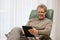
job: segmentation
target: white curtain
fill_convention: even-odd
[[[40,4],[45,4],[48,8],[49,9],[54,9],[54,13],[55,11],[54,15],[53,28],[52,27],[51,37],[53,40],[57,40],[55,38],[56,31],[55,26],[56,28],[56,22],[54,21],[57,21],[57,11],[56,13],[57,9],[56,11],[57,7],[57,0],[0,0],[0,20],[1,18],[0,23],[0,40],[6,40],[6,38],[4,34],[9,32],[12,28],[17,27],[15,26],[21,27],[21,26],[26,24],[29,19],[29,17],[31,10],[37,9],[35,8]],[[55,2],[56,2],[56,3],[55,4]],[[58,24],[57,23],[57,25],[58,25]]]

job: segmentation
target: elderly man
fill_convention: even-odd
[[[34,18],[30,19],[26,25],[27,26],[32,26],[33,28],[29,30],[28,30],[31,34],[35,36],[35,39],[33,37],[28,37],[29,40],[35,40],[36,39],[37,40],[42,40],[42,38],[49,38],[52,26],[52,21],[46,18],[45,17],[47,11],[47,7],[46,6],[42,4],[43,5],[39,5],[37,8],[37,18]],[[19,31],[20,31],[21,35],[20,36],[24,35],[24,31],[20,29]],[[21,37],[20,40],[22,40]],[[17,30],[18,31],[19,27]],[[13,29],[12,28],[12,30],[13,30]],[[18,33],[19,33],[20,32],[18,32]],[[15,35],[16,35],[16,34],[15,33]],[[17,33],[17,35],[18,35],[18,34]],[[27,40],[27,39],[26,38],[26,40]]]
[[[25,25],[30,26],[34,27],[33,28],[29,30],[28,30],[31,34],[36,36],[37,37],[35,38],[39,40],[40,37],[45,36],[49,36],[51,31],[52,25],[52,21],[46,18],[45,17],[47,11],[47,7],[46,6],[42,4],[43,5],[39,5],[37,8],[37,17],[39,18],[34,18],[28,21],[29,22]],[[39,38],[37,38],[38,37],[39,35]],[[31,38],[30,37],[30,39],[31,39]]]

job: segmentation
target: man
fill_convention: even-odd
[[[34,27],[33,28],[29,30],[28,31],[33,35],[41,37],[40,38],[45,35],[48,36],[49,36],[51,31],[52,25],[52,21],[46,18],[45,17],[47,11],[47,7],[46,6],[42,4],[43,5],[39,5],[37,8],[37,17],[39,18],[34,18],[28,21],[29,22],[25,25],[30,26]],[[37,40],[41,40],[40,39],[36,37]]]
[[[42,4],[43,5],[39,5],[37,8],[37,18],[30,19],[26,25],[27,26],[32,26],[33,28],[29,30],[28,30],[31,34],[36,36],[35,39],[38,40],[42,40],[42,38],[46,38],[47,36],[47,39],[50,35],[51,30],[52,26],[52,24],[51,20],[50,20],[46,18],[45,17],[47,11],[47,7],[46,6]],[[23,30],[19,30],[21,35],[20,36],[24,35],[24,31]],[[28,37],[29,40],[34,40],[34,38],[32,38]],[[21,38],[19,39],[21,40]],[[13,29],[12,28],[12,30],[13,30]],[[18,29],[17,30],[18,32]]]

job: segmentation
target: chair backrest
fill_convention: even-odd
[[[46,18],[53,20],[53,15],[54,11],[52,9],[48,9],[46,13]],[[32,10],[29,18],[30,19],[37,17],[37,10]]]

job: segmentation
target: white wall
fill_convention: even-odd
[[[55,3],[54,7],[55,5],[55,9],[56,13],[55,11],[56,15],[56,22],[55,20],[56,24],[56,33],[55,31],[56,36],[56,40],[60,40],[60,0],[55,0],[54,5]]]
[[[6,36],[5,38],[4,34],[9,32],[12,28],[16,26],[21,27],[21,26],[26,24],[29,19],[29,16],[32,9],[36,9],[37,5],[41,4],[45,4],[49,9],[54,9],[54,6],[50,4],[53,4],[52,0],[37,0],[39,1],[35,0],[0,0],[0,6],[1,4],[0,9],[0,20],[1,18],[0,22],[1,26],[0,24],[0,32],[1,30],[0,35],[0,39],[2,40],[6,40]],[[55,40],[55,32],[54,34],[55,30],[55,23],[54,25],[55,21],[54,21],[53,25],[54,23],[53,27],[53,29],[51,35],[52,39]],[[57,15],[55,13],[54,17]],[[54,19],[55,19],[56,18],[54,18]],[[53,34],[52,35],[52,33],[53,33]]]

